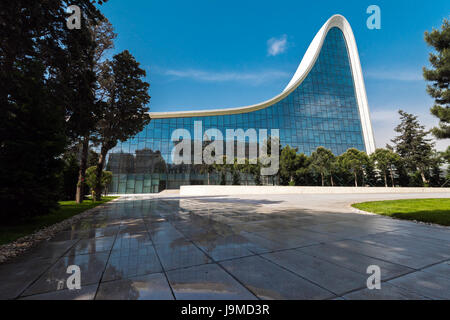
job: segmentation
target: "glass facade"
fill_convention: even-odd
[[[194,166],[186,165],[171,165],[171,152],[174,144],[171,140],[172,131],[179,128],[187,129],[194,136],[194,121],[202,121],[204,131],[210,128],[217,128],[225,134],[226,129],[280,129],[280,141],[282,146],[288,145],[309,156],[319,145],[329,149],[336,155],[343,154],[349,147],[365,151],[359,111],[355,93],[355,87],[346,42],[341,30],[335,27],[329,30],[315,65],[302,83],[284,99],[266,108],[252,112],[228,115],[158,119],[153,119],[143,131],[128,141],[119,144],[108,154],[107,170],[113,171],[113,182],[108,191],[115,193],[148,193],[159,192],[165,189],[173,189],[185,184],[208,184],[207,174],[201,174]],[[213,175],[209,178],[215,183],[217,178]],[[244,181],[249,177],[243,177],[244,182],[251,185],[252,181]]]

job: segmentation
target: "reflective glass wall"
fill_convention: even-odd
[[[188,129],[194,137],[194,121],[202,121],[204,131],[210,128],[217,128],[225,134],[226,129],[280,129],[280,141],[282,146],[288,145],[297,148],[299,152],[310,155],[319,145],[329,149],[336,155],[343,154],[349,147],[365,151],[361,124],[350,63],[345,39],[340,29],[332,27],[325,40],[321,52],[314,66],[307,77],[298,88],[280,102],[261,110],[247,113],[230,115],[181,118],[153,119],[143,131],[133,138],[116,146],[108,155],[107,170],[113,171],[113,182],[109,189],[113,193],[150,193],[177,188],[181,185],[196,184],[208,184],[208,177],[194,166],[186,165],[176,166],[171,164],[171,153],[174,143],[170,140],[173,130],[180,128]],[[254,182],[244,175],[241,179],[243,184],[251,184]],[[216,183],[218,179],[213,173],[209,178],[211,183]]]

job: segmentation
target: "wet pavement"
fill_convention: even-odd
[[[180,198],[176,196],[135,196],[123,197],[106,205],[52,239],[41,244],[23,256],[0,266],[0,299],[259,299],[450,299],[450,228],[431,226],[377,216],[355,213],[348,205],[353,202],[394,198],[444,197],[441,195],[336,195],[290,195],[226,197]],[[381,268],[381,290],[367,290],[367,268],[373,264]],[[69,265],[78,265],[81,271],[81,290],[69,290],[66,285]]]

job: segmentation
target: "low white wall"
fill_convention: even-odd
[[[277,186],[225,186],[209,185],[191,186],[181,186],[180,191],[180,196],[215,196],[238,195],[249,195],[272,194],[347,194],[351,193],[366,194],[404,193],[450,193],[450,188],[395,188],[353,187],[299,187]]]

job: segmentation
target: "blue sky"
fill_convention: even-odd
[[[280,93],[290,80],[314,36],[329,17],[337,13],[344,15],[349,21],[354,31],[360,54],[377,146],[382,148],[394,135],[393,128],[398,122],[397,110],[401,109],[418,115],[421,122],[429,128],[438,122],[428,111],[434,102],[425,93],[426,84],[422,78],[422,67],[428,64],[429,49],[423,39],[424,31],[440,27],[443,18],[450,16],[450,0],[418,1],[391,0],[301,1],[234,1],[199,0],[187,1],[163,1],[139,0],[127,1],[111,0],[101,7],[105,15],[113,24],[118,35],[115,51],[129,50],[147,71],[151,97],[150,109],[155,112],[244,106],[266,100]],[[377,4],[381,9],[381,30],[369,30],[366,25],[368,5]],[[450,141],[438,141],[437,149],[444,149]]]

